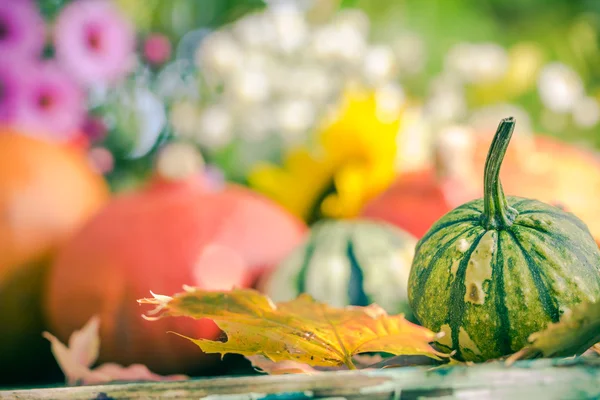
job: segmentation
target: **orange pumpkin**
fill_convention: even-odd
[[[108,198],[109,192],[104,180],[90,168],[84,154],[71,148],[33,138],[13,129],[2,127],[0,131],[0,360],[0,381],[10,383],[24,382],[42,378],[45,359],[52,361],[47,341],[41,337],[43,328],[40,309],[40,293],[46,270],[46,262],[60,245],[92,215]]]
[[[553,204],[559,204],[569,211],[574,213],[586,223],[595,238],[600,241],[600,208],[597,204],[597,200],[600,196],[600,161],[595,153],[548,137],[539,135],[534,137],[533,142],[522,141],[507,153],[501,172],[502,183],[506,194],[522,196]],[[483,195],[483,174],[485,159],[490,144],[491,136],[484,134],[474,134],[470,137],[474,145],[468,154],[462,154],[452,162],[467,163],[468,176],[439,177],[434,168],[401,174],[396,182],[388,190],[365,206],[362,213],[364,217],[391,222],[420,238],[433,223],[453,208],[465,202]]]
[[[435,221],[441,216],[453,208],[446,196],[444,188],[434,169],[423,169],[402,174],[392,186],[384,193],[367,204],[362,212],[363,216],[372,219],[384,221],[394,224],[419,238],[423,236]]]
[[[205,356],[193,343],[167,332],[172,331],[192,337],[215,338],[219,331],[211,321],[201,321],[185,318],[172,318],[150,322],[140,317],[143,311],[135,300],[150,296],[150,291],[163,294],[179,293],[184,285],[215,289],[249,286],[263,268],[276,263],[298,244],[306,229],[304,224],[267,199],[241,187],[230,185],[218,190],[209,190],[198,177],[171,182],[157,181],[142,190],[117,196],[64,247],[52,268],[46,294],[45,311],[54,333],[63,340],[95,314],[100,315],[100,361],[117,362],[122,364],[143,363],[155,372],[200,374],[215,366],[218,356]]]

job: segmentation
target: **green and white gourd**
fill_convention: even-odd
[[[500,167],[513,132],[515,122],[512,117],[501,121],[488,153],[484,174],[484,197],[467,203],[451,211],[436,222],[418,243],[409,279],[409,301],[418,321],[428,329],[446,334],[436,342],[443,350],[457,350],[456,357],[468,361],[482,361],[513,353],[524,347],[530,334],[543,329],[551,322],[556,322],[575,305],[584,301],[596,301],[600,299],[600,251],[586,225],[574,215],[539,201],[504,195],[499,177]]]
[[[410,310],[408,304],[408,278],[417,239],[408,233],[389,224],[365,220],[325,220],[315,223],[305,241],[269,274],[260,287],[274,301],[285,301],[293,299],[302,293],[307,293],[319,301],[338,307],[349,305],[366,306],[375,302],[389,313],[406,313],[406,317],[410,319]]]

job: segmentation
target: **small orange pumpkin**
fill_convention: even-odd
[[[46,273],[47,260],[53,256],[57,248],[77,230],[109,198],[109,190],[102,177],[92,170],[83,153],[72,148],[34,138],[12,128],[0,127],[0,359],[0,381],[13,384],[41,379],[44,372],[44,360],[52,360],[47,341],[41,337],[43,326],[40,308],[40,293]]]

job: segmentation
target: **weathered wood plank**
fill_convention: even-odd
[[[374,400],[393,399],[400,400],[433,398],[440,399],[506,399],[584,399],[600,397],[600,360],[580,357],[576,359],[546,359],[530,361],[521,361],[508,368],[503,363],[491,363],[468,367],[464,366],[446,367],[434,369],[423,367],[410,367],[365,371],[346,371],[330,372],[313,375],[297,375],[208,378],[181,382],[135,383],[7,391],[0,391],[0,398],[21,400],[46,399],[84,400],[97,399],[193,399],[216,400],[248,400],[369,399]]]

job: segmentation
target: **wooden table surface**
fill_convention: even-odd
[[[175,382],[127,383],[92,386],[63,387],[0,391],[0,399],[65,399],[70,400],[151,399],[256,400],[306,400],[310,399],[333,400],[370,399],[374,400],[443,399],[600,399],[600,359],[579,357],[570,359],[543,359],[528,361],[520,361],[509,367],[500,362],[476,365],[431,368],[423,367],[409,367],[372,370],[325,372],[312,375],[293,375],[209,378]]]

